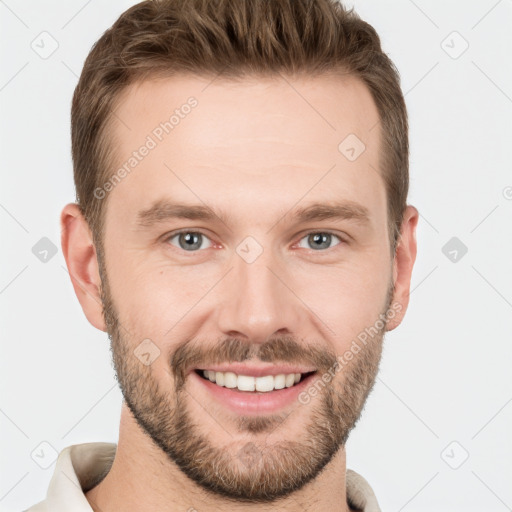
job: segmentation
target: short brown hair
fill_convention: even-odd
[[[72,152],[77,202],[93,234],[97,250],[101,257],[106,200],[96,197],[95,190],[106,182],[111,174],[114,150],[108,128],[121,93],[128,85],[146,78],[184,73],[200,76],[220,76],[230,78],[278,74],[318,76],[322,73],[341,71],[359,78],[369,89],[376,105],[380,119],[379,128],[381,136],[380,171],[386,185],[388,221],[392,253],[396,247],[408,194],[408,120],[398,72],[390,58],[382,51],[379,37],[373,27],[360,19],[353,9],[348,10],[335,0],[145,0],[126,10],[94,45],[86,60],[73,96],[71,122]]]

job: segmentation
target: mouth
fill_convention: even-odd
[[[284,366],[249,367],[244,365],[230,364],[229,369],[238,371],[220,371],[227,368],[221,366],[214,369],[197,368],[190,372],[192,390],[197,391],[197,397],[204,397],[204,403],[214,402],[238,415],[246,415],[277,414],[285,408],[303,404],[300,400],[301,394],[308,391],[319,377],[318,371],[307,368]]]
[[[221,371],[197,369],[193,371],[201,378],[210,382],[219,387],[223,387],[231,390],[246,393],[268,393],[294,387],[301,383],[317,371],[311,371],[302,373],[300,372],[272,374],[265,374],[258,376],[239,374],[229,371]]]

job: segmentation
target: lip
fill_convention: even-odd
[[[294,403],[299,403],[298,398],[299,394],[309,387],[318,376],[316,372],[309,375],[298,383],[291,387],[269,392],[248,392],[222,387],[200,376],[195,371],[191,371],[190,377],[193,381],[193,385],[197,385],[205,393],[219,403],[234,412],[240,415],[256,415],[276,412]],[[291,371],[288,373],[295,373]]]
[[[264,365],[258,365],[243,363],[230,363],[228,364],[223,364],[194,368],[189,371],[192,373],[197,370],[206,370],[222,372],[232,372],[238,375],[258,377],[269,375],[275,376],[281,374],[301,373],[302,374],[309,373],[317,370],[314,368],[310,367],[287,365],[268,364]]]

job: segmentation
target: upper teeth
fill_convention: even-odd
[[[238,375],[232,372],[222,372],[207,370],[203,370],[204,377],[220,386],[231,388],[237,388],[242,391],[253,391],[268,392],[277,389],[282,389],[286,387],[290,387],[299,382],[302,373],[281,374],[274,376],[270,375],[257,377],[242,375]]]

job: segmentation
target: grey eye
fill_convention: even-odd
[[[184,231],[174,235],[169,238],[169,242],[177,247],[186,251],[193,252],[197,250],[207,248],[203,246],[203,243],[207,241],[209,243],[208,248],[211,244],[206,236],[199,232],[188,231]],[[177,244],[171,242],[175,239],[177,240]]]
[[[306,243],[310,245],[304,248],[311,248],[314,250],[318,250],[327,249],[331,248],[331,243],[334,239],[338,239],[341,243],[341,239],[337,236],[333,234],[326,232],[315,232],[307,235],[302,239],[299,245],[300,247],[304,247],[301,242],[306,239]]]

